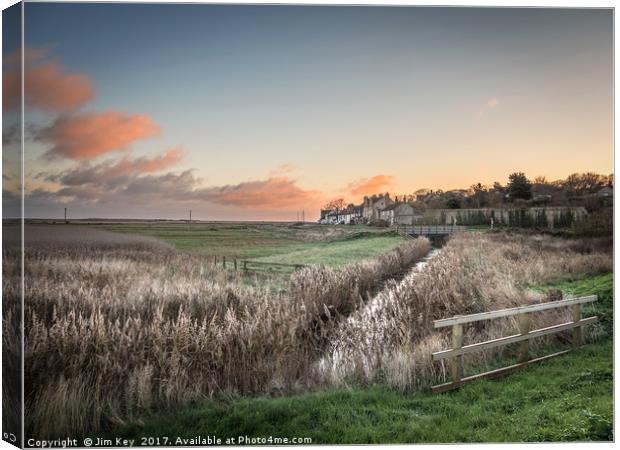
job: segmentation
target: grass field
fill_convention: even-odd
[[[129,425],[115,431],[113,435],[126,437],[147,436],[187,437],[213,435],[224,439],[237,436],[262,437],[311,437],[313,444],[477,442],[572,441],[613,439],[613,358],[612,341],[613,275],[607,274],[556,285],[565,292],[577,295],[596,294],[601,297],[595,312],[601,317],[603,332],[597,341],[568,355],[554,359],[499,380],[475,382],[456,391],[440,394],[423,393],[407,394],[382,386],[334,390],[277,398],[264,397],[246,398],[234,397],[220,398],[189,408],[147,418],[140,424]]]
[[[254,258],[257,262],[296,264],[323,264],[332,267],[342,267],[356,261],[372,257],[380,253],[388,251],[404,241],[402,237],[395,235],[382,235],[372,234],[359,237],[343,238],[329,242],[318,242],[307,244],[296,250],[292,249],[286,253]]]
[[[195,251],[208,255],[230,258],[246,259],[263,263],[292,264],[322,264],[333,267],[340,267],[362,259],[370,258],[393,248],[404,241],[402,237],[392,232],[364,226],[330,226],[309,224],[301,225],[279,224],[194,224],[190,226],[182,224],[126,224],[96,225],[110,231],[137,234],[161,239],[180,250]]]

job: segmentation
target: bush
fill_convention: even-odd
[[[606,208],[599,211],[594,212],[590,214],[582,221],[576,224],[573,231],[575,235],[597,237],[613,237],[613,208]]]
[[[391,226],[390,225],[390,224],[387,220],[381,219],[374,219],[370,221],[369,221],[368,225],[370,226],[379,227],[383,227],[383,228]]]

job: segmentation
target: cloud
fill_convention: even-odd
[[[104,184],[109,185],[116,182],[119,177],[159,172],[175,165],[181,161],[183,154],[183,150],[179,147],[175,147],[165,152],[164,154],[149,158],[144,157],[135,159],[124,158],[116,163],[108,162],[104,162],[93,166],[87,165],[83,165],[56,175],[50,175],[46,174],[46,181],[58,182],[70,186],[75,186],[89,184]]]
[[[41,129],[34,137],[39,141],[51,144],[52,148],[45,153],[49,157],[60,156],[68,159],[81,160],[94,158],[107,153],[125,150],[135,141],[153,136],[160,132],[160,127],[146,114],[128,115],[113,111],[100,113],[85,113],[59,116],[49,127]]]
[[[21,142],[21,128],[16,125],[12,125],[10,126],[4,126],[2,134],[2,142],[3,146],[6,146]]]
[[[103,176],[107,178],[130,174],[138,174],[159,172],[175,165],[180,162],[183,156],[183,150],[178,146],[167,151],[163,154],[152,158],[145,158],[131,159],[125,158],[103,171]]]
[[[380,174],[369,178],[361,179],[350,184],[347,189],[351,195],[359,196],[376,194],[382,192],[385,188],[394,184],[395,178],[391,175]]]
[[[194,204],[213,204],[241,208],[248,210],[259,210],[280,211],[304,208],[308,210],[318,207],[324,199],[319,191],[303,189],[297,185],[295,180],[285,177],[271,177],[265,180],[243,182],[233,185],[202,187],[201,180],[195,177],[192,170],[175,173],[140,175],[133,173],[116,179],[106,185],[103,180],[99,183],[90,182],[89,173],[86,170],[65,175],[56,179],[63,185],[56,191],[40,189],[30,195],[39,200],[55,200],[59,202],[82,201],[90,203],[113,204],[120,208],[131,204],[150,205],[177,205],[181,203]],[[102,177],[103,171],[98,171],[96,176]]]
[[[495,97],[491,97],[493,98],[488,99],[482,106],[479,112],[480,116],[484,115],[486,111],[495,108],[499,105],[499,100]]]
[[[29,201],[70,202],[111,205],[120,210],[132,205],[137,205],[159,207],[167,201],[171,201],[175,203],[194,199],[193,191],[197,186],[200,180],[193,176],[192,170],[187,170],[180,173],[167,173],[159,175],[139,175],[132,173],[109,180],[98,179],[103,177],[104,171],[97,172],[96,168],[87,168],[54,176],[48,176],[47,181],[55,181],[60,184],[60,188],[42,187],[34,190],[27,194]],[[94,174],[95,180],[88,178],[90,174]]]
[[[290,164],[282,164],[270,171],[269,176],[271,177],[275,177],[281,175],[287,174],[293,172],[298,169],[298,167],[294,165]]]
[[[307,208],[318,205],[322,196],[319,191],[311,190],[305,190],[296,185],[296,181],[287,177],[271,177],[266,180],[244,182],[234,185],[202,189],[196,193],[198,197],[211,202],[223,205],[241,206],[246,208],[275,210],[297,208]]]
[[[99,187],[93,186],[69,186],[59,190],[54,193],[57,198],[69,200],[75,198],[79,198],[83,200],[91,201],[95,201],[101,198],[103,192]]]
[[[32,107],[55,112],[65,112],[76,108],[91,100],[94,96],[94,89],[90,79],[87,75],[66,70],[57,59],[49,59],[47,50],[25,48],[24,53],[24,102],[26,107]],[[19,108],[21,100],[21,49],[17,49],[6,58],[5,63],[8,67],[3,73],[3,111]]]
[[[187,170],[180,173],[174,173],[170,172],[162,175],[149,175],[132,178],[128,184],[120,191],[122,197],[131,196],[145,196],[152,197],[156,200],[167,199],[171,199],[177,201],[184,201],[194,199],[194,191],[199,181],[193,174],[194,170]]]

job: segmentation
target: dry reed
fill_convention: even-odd
[[[360,309],[342,323],[329,351],[319,365],[324,375],[324,384],[341,385],[351,382],[364,383],[382,381],[405,391],[427,386],[430,382],[445,380],[446,372],[444,365],[431,361],[431,353],[449,347],[448,330],[436,331],[432,328],[432,321],[441,318],[510,307],[541,301],[544,295],[527,289],[529,285],[555,282],[613,270],[610,253],[595,251],[582,242],[549,237],[520,235],[464,233],[453,237],[440,254],[422,268],[413,270],[399,282],[391,283],[369,303],[369,307]],[[475,323],[466,329],[465,344],[487,340],[516,331],[515,319]],[[533,316],[533,328],[568,321],[568,311],[554,310]],[[466,363],[482,363],[501,353],[501,348],[466,357]],[[548,340],[537,340],[538,344],[546,343]],[[578,247],[586,253],[575,252]]]
[[[426,239],[409,242],[372,260],[360,262],[341,270],[318,267],[306,268],[292,275],[288,289],[280,294],[266,288],[245,286],[237,273],[216,267],[199,255],[178,253],[165,245],[149,239],[90,230],[77,236],[71,233],[27,239],[25,254],[25,343],[26,428],[28,436],[53,437],[98,431],[136,417],[152,409],[180,405],[220,392],[247,394],[299,390],[311,383],[315,364],[329,344],[339,321],[358,308],[371,293],[379,289],[385,279],[398,275],[426,254],[431,247]],[[18,249],[6,246],[4,252],[4,297],[19,298],[19,278]],[[8,332],[2,338],[14,343],[15,337]],[[5,319],[14,312],[10,306],[4,310]]]
[[[336,270],[325,267],[308,267],[294,273],[285,292],[244,285],[238,274],[212,265],[199,255],[178,253],[161,242],[137,236],[123,236],[91,230],[87,233],[46,236],[27,241],[25,256],[25,366],[27,434],[34,437],[55,437],[96,431],[129,420],[153,409],[185,404],[220,392],[277,394],[346,383],[382,381],[407,391],[444,377],[444,367],[430,361],[430,353],[447,346],[446,334],[433,332],[430,321],[455,314],[471,313],[537,301],[542,297],[527,290],[528,284],[551,282],[611,270],[611,255],[581,242],[542,237],[471,234],[455,235],[439,254],[421,268],[409,269],[430,251],[427,239],[414,240],[380,256]],[[18,313],[19,304],[5,299],[19,299],[19,250],[5,245],[3,270],[4,320]],[[515,324],[509,321],[489,327],[484,324],[467,329],[466,341],[494,336]],[[3,342],[9,348],[19,348],[9,327],[4,327]],[[483,359],[496,354],[479,355]]]

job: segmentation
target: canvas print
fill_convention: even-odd
[[[2,10],[2,106],[2,384],[3,440],[18,447],[71,447],[299,445],[613,441],[613,155],[613,8],[551,8],[213,4],[23,1]]]

